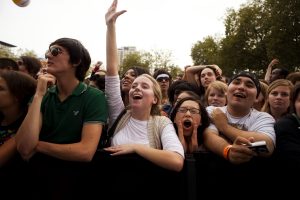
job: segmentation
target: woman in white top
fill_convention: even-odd
[[[117,17],[127,11],[124,10],[116,12],[117,4],[117,0],[114,1],[106,14],[107,34],[107,60],[106,89],[107,95],[109,108],[110,126],[109,128],[113,129],[113,136],[111,142],[111,147],[105,148],[106,151],[112,152],[112,155],[117,155],[135,153],[154,163],[159,166],[170,170],[179,171],[183,168],[184,160],[184,150],[176,134],[173,124],[167,117],[159,116],[160,111],[161,95],[160,87],[156,80],[150,76],[145,74],[139,76],[135,79],[129,92],[129,105],[125,114],[118,118],[120,114],[125,108],[120,92],[120,81],[118,73],[118,61],[116,39],[115,24]]]

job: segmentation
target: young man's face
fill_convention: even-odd
[[[257,89],[254,82],[250,78],[241,76],[239,76],[230,83],[228,87],[228,91],[227,95],[228,101],[228,105],[237,106],[240,108],[246,109],[250,109],[253,105],[256,99],[257,93]]]

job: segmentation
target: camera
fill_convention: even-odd
[[[258,153],[267,153],[269,152],[265,141],[256,141],[258,142],[254,142],[249,145],[248,144],[248,148],[249,148],[254,151]]]

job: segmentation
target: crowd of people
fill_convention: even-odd
[[[8,58],[0,58],[0,167],[6,167],[15,156],[21,156],[23,160],[31,161],[38,153],[66,161],[91,162],[97,149],[101,149],[114,156],[134,153],[163,168],[178,172],[183,169],[186,155],[198,152],[211,152],[230,163],[238,165],[249,162],[256,157],[267,158],[273,157],[277,160],[294,165],[300,166],[300,129],[300,72],[289,73],[286,69],[277,67],[280,63],[278,59],[273,59],[267,67],[264,79],[260,79],[254,74],[248,71],[240,71],[227,81],[222,75],[222,69],[217,65],[186,66],[182,77],[175,81],[167,69],[158,69],[152,74],[144,68],[133,66],[122,75],[119,74],[116,35],[116,21],[126,10],[117,11],[117,0],[114,0],[105,17],[107,27],[106,44],[107,59],[106,70],[100,69],[102,62],[97,63],[87,80],[86,75],[91,63],[89,52],[78,40],[70,38],[60,38],[51,43],[46,54],[46,65],[42,65],[40,61],[28,56],[21,56],[17,62]],[[265,141],[267,151],[255,151],[249,148],[253,142]],[[101,141],[105,137],[105,142]]]

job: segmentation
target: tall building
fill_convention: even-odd
[[[136,52],[136,47],[132,46],[127,46],[119,48],[118,49],[118,55],[119,65],[122,65],[123,61],[127,54],[128,55],[130,53]]]

